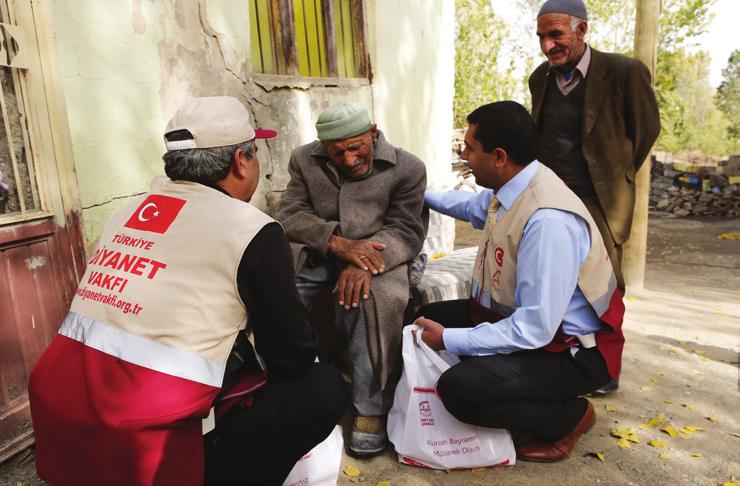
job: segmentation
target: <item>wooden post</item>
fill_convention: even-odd
[[[651,165],[650,154],[638,172],[635,179],[636,199],[630,237],[623,247],[622,268],[627,288],[640,290],[644,285],[646,253],[647,246],[648,210]],[[634,47],[635,57],[644,63],[650,71],[654,83],[656,65],[658,25],[661,8],[661,0],[636,0],[635,42]]]

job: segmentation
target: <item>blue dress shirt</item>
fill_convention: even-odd
[[[577,282],[579,269],[589,252],[591,243],[588,225],[582,218],[570,212],[554,209],[544,208],[536,211],[524,227],[518,253],[515,300],[517,308],[512,315],[495,323],[484,322],[472,328],[446,328],[443,334],[445,348],[453,354],[475,356],[510,353],[526,349],[538,349],[550,343],[561,323],[565,334],[575,336],[590,334],[602,329],[602,323],[578,287]],[[502,218],[528,185],[540,164],[534,160],[502,187],[496,195],[501,204],[497,214],[498,221]],[[479,210],[483,200],[492,198],[493,192],[489,190],[478,194],[455,191],[470,195],[466,199],[453,197],[444,200],[453,202],[457,214],[470,216],[478,221],[486,215]]]
[[[493,190],[489,189],[485,189],[479,193],[475,193],[459,190],[441,191],[426,189],[424,197],[425,205],[431,209],[454,218],[470,222],[475,229],[483,229],[487,216],[487,212],[494,194]]]

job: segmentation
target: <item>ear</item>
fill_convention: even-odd
[[[501,148],[502,147],[498,147],[493,150],[492,154],[495,160],[494,163],[497,166],[502,166],[506,164],[509,160],[509,156],[505,149]]]
[[[576,26],[576,33],[578,40],[582,40],[584,39],[588,29],[588,24],[585,20],[581,22]]]
[[[251,162],[246,156],[242,149],[238,148],[234,153],[232,158],[231,171],[234,176],[240,179],[244,179],[247,175],[247,165]]]
[[[369,130],[370,131],[373,142],[375,142],[376,141],[378,136],[377,130],[377,126],[374,122],[371,126]]]

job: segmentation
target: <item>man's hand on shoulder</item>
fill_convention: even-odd
[[[348,265],[339,275],[337,282],[332,292],[337,295],[339,303],[346,310],[358,307],[361,295],[364,300],[368,299],[371,291],[371,283],[372,275],[369,270],[364,270],[353,265]]]
[[[420,335],[422,340],[432,349],[437,351],[444,350],[445,348],[443,337],[444,326],[432,320],[423,317],[423,316],[416,319],[414,322],[420,328]]]
[[[386,248],[385,244],[369,240],[351,240],[333,234],[329,239],[328,252],[340,259],[349,263],[365,271],[369,271],[373,274],[383,273],[385,269],[385,265],[381,253]]]

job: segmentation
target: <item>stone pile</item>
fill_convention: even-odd
[[[680,217],[695,216],[724,217],[735,217],[740,216],[740,193],[736,184],[729,184],[734,179],[726,174],[718,174],[715,167],[703,167],[699,170],[690,172],[679,171],[672,165],[654,161],[652,166],[651,179],[650,209],[670,213]]]

